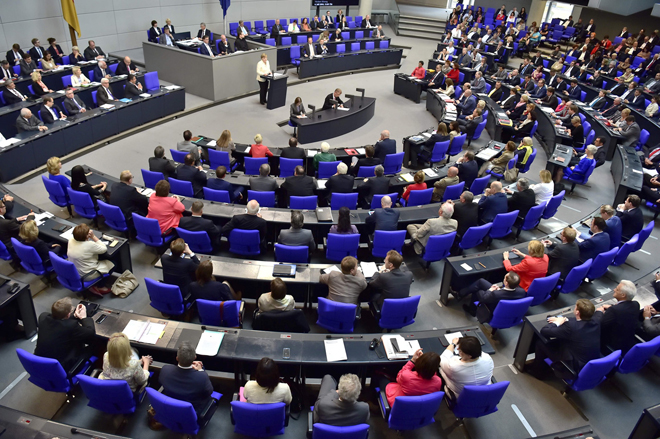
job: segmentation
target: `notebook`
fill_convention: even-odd
[[[273,266],[273,277],[295,277],[296,273],[296,265],[292,264],[278,264]]]

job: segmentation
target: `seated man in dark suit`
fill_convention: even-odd
[[[16,128],[19,133],[28,131],[41,132],[45,131],[49,128],[45,126],[43,122],[34,116],[31,111],[27,108],[22,108],[19,116],[16,120]]]
[[[197,38],[201,40],[202,39],[206,36],[209,36],[210,38],[211,31],[208,29],[207,28],[205,23],[200,23],[200,29],[199,29],[197,34]]]
[[[280,24],[280,20],[276,18],[274,26],[271,29],[270,38],[276,39],[277,40],[280,34],[285,33],[286,33],[284,27]]]
[[[365,148],[365,158],[358,160],[355,164],[351,164],[350,172],[352,176],[357,176],[359,171],[360,167],[364,166],[369,167],[379,165],[383,162],[379,159],[374,157],[375,152],[375,148],[371,145],[367,145]]]
[[[197,198],[203,198],[203,189],[207,183],[207,175],[203,170],[202,166],[194,167],[194,158],[192,154],[187,154],[184,160],[184,164],[179,166],[176,171],[176,179],[184,181],[188,181],[192,183],[194,196]]]
[[[44,312],[39,317],[39,326],[40,330],[34,354],[38,356],[55,359],[61,364],[64,370],[68,372],[77,364],[81,357],[89,357],[91,352],[87,353],[86,344],[91,345],[95,339],[95,325],[91,317],[87,317],[85,305],[80,304],[75,308],[68,296],[57,301],[52,305],[50,313]]]
[[[472,114],[477,105],[477,99],[472,95],[472,91],[470,89],[466,89],[459,99],[455,101],[456,108],[459,115],[467,116]]]
[[[84,51],[84,56],[87,61],[91,61],[91,60],[104,58],[105,54],[101,48],[95,45],[95,42],[92,40],[88,41],[88,47]]]
[[[387,130],[382,130],[379,141],[374,145],[375,150],[374,157],[382,161],[380,162],[384,164],[386,156],[392,154],[396,154],[396,142],[394,139],[390,139],[390,132]]]
[[[482,115],[483,111],[479,108],[475,108],[471,115],[467,116],[463,119],[458,119],[457,122],[460,128],[462,133],[467,134],[467,138],[472,138],[479,124],[483,122],[483,117]]]
[[[386,194],[389,193],[390,181],[389,177],[384,176],[384,169],[382,165],[377,165],[374,169],[374,177],[366,178],[363,181],[358,187],[358,191],[360,195],[360,203],[362,207],[366,209],[370,208],[374,195]]]
[[[306,43],[302,48],[302,53],[303,57],[308,58],[312,58],[315,56],[320,54],[321,52],[313,41],[313,38],[310,36],[307,41],[307,45]]]
[[[630,195],[623,204],[617,206],[617,216],[621,219],[622,229],[622,241],[626,242],[632,238],[636,234],[640,232],[644,226],[644,218],[643,213],[639,207],[641,203],[640,197],[636,195]]]
[[[511,212],[515,210],[519,210],[519,217],[524,219],[529,210],[537,204],[535,200],[536,196],[534,192],[530,187],[529,180],[523,177],[518,179],[516,193],[507,188],[505,191],[508,194],[512,194],[511,198],[508,199],[508,211]]]
[[[229,198],[232,203],[243,198],[242,192],[243,188],[240,186],[236,186],[232,184],[225,180],[227,170],[225,166],[218,166],[216,170],[216,178],[211,178],[207,180],[207,187],[211,189],[227,191],[229,194]]]
[[[128,81],[126,85],[125,90],[124,97],[130,99],[134,97],[138,96],[143,93],[143,89],[142,84],[137,81],[137,76],[130,74],[128,76]]]
[[[174,240],[170,244],[171,255],[165,254],[161,257],[161,261],[163,269],[163,282],[167,284],[179,286],[183,298],[186,300],[188,295],[188,287],[190,283],[196,280],[195,272],[200,262],[198,258],[190,249],[183,239],[179,238]]]
[[[153,172],[160,172],[164,174],[165,179],[172,177],[176,174],[176,167],[172,163],[172,162],[164,157],[164,148],[161,146],[157,146],[154,150],[154,157],[149,158],[149,170]]]
[[[225,35],[221,35],[220,37],[220,41],[218,42],[219,54],[221,55],[225,55],[229,54],[233,52],[231,45],[227,40],[226,36]]]
[[[66,117],[59,107],[54,104],[53,98],[49,96],[45,96],[43,99],[43,105],[40,110],[42,119],[45,124],[51,124],[58,120],[62,120],[66,119]]]
[[[548,250],[549,264],[547,274],[549,276],[558,272],[560,273],[560,279],[565,279],[569,272],[580,263],[580,249],[576,241],[576,230],[570,227],[566,227],[560,232],[561,244],[556,244],[550,240],[541,241]]]
[[[459,298],[462,299],[470,295],[469,304],[463,304],[463,309],[469,314],[473,316],[477,316],[478,312],[477,306],[474,302],[479,302],[479,308],[483,308],[485,312],[479,313],[481,323],[489,322],[496,307],[501,300],[514,300],[526,297],[526,291],[519,286],[520,278],[518,274],[511,271],[505,275],[502,285],[496,284],[492,284],[484,279],[479,279],[469,286],[460,290],[458,294]]]
[[[376,209],[365,219],[365,223],[369,226],[370,233],[374,230],[395,231],[398,229],[399,211],[392,208],[392,201],[390,197],[386,195],[381,198],[381,208]]]
[[[195,361],[196,357],[195,347],[188,342],[182,342],[178,348],[176,357],[178,365],[167,364],[163,366],[159,375],[159,382],[163,389],[163,394],[174,399],[191,403],[198,415],[211,403],[213,388],[208,375],[204,370],[203,365],[201,361]]]
[[[309,256],[313,253],[316,248],[316,244],[311,230],[301,228],[304,226],[304,216],[302,212],[297,210],[291,210],[291,225],[290,229],[284,229],[280,231],[278,238],[278,243],[289,246],[309,246]]]
[[[409,297],[410,290],[410,286],[413,281],[413,274],[409,271],[402,271],[400,267],[403,261],[403,257],[396,250],[389,250],[384,261],[384,267],[372,277],[369,286],[374,293],[371,299],[371,301],[378,310],[382,308],[383,303],[385,299],[392,299],[405,298]]]
[[[329,202],[333,193],[349,193],[353,192],[354,180],[353,176],[347,174],[348,168],[346,164],[342,162],[340,162],[337,167],[337,173],[330,177],[327,181],[325,186],[328,192],[328,200]]]
[[[132,213],[136,213],[142,216],[147,216],[149,199],[145,196],[139,193],[136,187],[130,186],[133,182],[133,176],[129,169],[121,172],[120,177],[120,181],[112,184],[111,191],[112,196],[110,198],[109,203],[120,208],[127,222],[132,221]]]
[[[508,210],[508,203],[507,196],[502,191],[502,185],[500,181],[491,182],[490,188],[486,189],[482,198],[478,201],[479,211],[479,219],[482,224],[492,222],[496,215],[502,213],[506,213]]]
[[[478,212],[479,208],[477,204],[473,202],[474,196],[472,192],[468,191],[464,191],[460,196],[459,203],[455,203],[451,200],[447,201],[454,206],[454,211],[451,218],[457,221],[457,237],[462,237],[469,228],[478,225]]]
[[[94,78],[99,82],[101,78],[105,78],[110,79],[113,75],[111,70],[107,67],[107,63],[104,61],[99,61],[97,67],[93,70],[94,74]]]
[[[319,392],[318,397],[314,405],[313,418],[313,422],[342,427],[356,425],[368,422],[370,413],[369,406],[366,402],[357,402],[361,391],[361,383],[359,377],[353,374],[346,374],[341,376],[338,386],[335,379],[330,375],[325,375],[322,379]]]
[[[19,63],[20,68],[21,76],[25,77],[29,77],[34,71],[41,71],[37,66],[36,62],[32,60],[31,56],[28,53]]]
[[[185,216],[180,219],[179,228],[190,231],[197,232],[206,232],[210,239],[212,246],[217,246],[220,242],[220,229],[214,224],[212,220],[208,219],[202,217],[204,202],[197,200],[193,202],[191,208],[192,216]]]
[[[19,103],[27,100],[27,96],[23,95],[20,91],[16,89],[16,86],[13,80],[5,82],[5,90],[3,90],[3,98],[7,105]]]
[[[83,113],[87,111],[87,107],[83,101],[76,97],[74,92],[72,88],[68,88],[65,92],[65,99],[63,100],[63,104],[65,109],[69,115],[74,116],[80,113]]]
[[[459,172],[458,176],[459,178],[459,182],[465,182],[465,188],[469,189],[474,181],[478,175],[479,166],[475,160],[475,155],[473,151],[469,151],[464,154],[464,156],[457,160],[457,167]]]
[[[247,213],[238,215],[234,215],[230,221],[222,227],[221,232],[223,235],[228,236],[233,229],[248,230],[259,230],[262,245],[265,245],[266,239],[267,221],[261,217],[259,203],[255,200],[250,200],[247,204]]]
[[[125,56],[124,59],[117,64],[116,75],[123,75],[136,74],[139,70],[131,60],[129,56]]]
[[[100,80],[101,86],[97,90],[97,101],[99,107],[106,104],[114,104],[114,102],[118,100],[118,97],[114,95],[110,87],[109,81],[106,77]]]
[[[589,259],[595,259],[599,254],[604,253],[610,250],[610,242],[609,235],[604,232],[607,227],[605,220],[600,217],[592,218],[592,221],[590,229],[592,233],[591,238],[585,239],[581,242],[579,242],[578,246],[580,250],[580,260],[583,262]],[[580,233],[577,230],[576,228],[576,233]]]
[[[342,93],[341,89],[337,88],[333,93],[327,95],[322,106],[322,110],[330,109],[336,106],[343,108],[343,102],[340,97]],[[332,103],[333,100],[337,102],[337,104]]]
[[[640,309],[640,303],[633,300],[636,293],[636,287],[634,283],[628,280],[622,280],[614,290],[614,297],[618,302],[614,305],[604,305],[598,308],[593,318],[601,324],[601,353],[608,354],[613,350],[621,350],[624,356],[636,343],[635,332],[639,324],[638,320]]]
[[[316,182],[314,177],[306,175],[305,170],[303,166],[296,166],[293,176],[287,177],[281,187],[286,191],[287,203],[291,196],[303,197],[306,196],[313,196],[316,188]]]
[[[255,177],[252,177],[249,179],[250,189],[254,191],[271,191],[276,192],[278,188],[277,180],[273,177],[269,176],[270,172],[270,165],[266,164],[262,164],[259,169],[259,176]]]
[[[305,160],[307,156],[305,149],[298,147],[298,143],[297,138],[293,137],[289,139],[289,148],[283,148],[280,153],[280,158],[293,159],[300,159]]]

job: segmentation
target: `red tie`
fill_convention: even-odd
[[[649,155],[649,160],[652,160],[657,157],[660,153],[660,146],[659,148],[655,148]]]

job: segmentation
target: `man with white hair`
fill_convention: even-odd
[[[331,162],[336,161],[336,155],[329,152],[330,146],[328,142],[323,142],[321,145],[321,152],[316,154],[313,159],[313,164],[316,171],[319,167],[319,162]]]
[[[381,208],[375,209],[365,220],[365,224],[370,225],[369,234],[374,230],[396,231],[398,229],[399,211],[392,208],[392,201],[390,196],[386,195],[381,198]]]
[[[384,168],[381,164],[374,166],[374,176],[369,178],[364,178],[363,182],[358,187],[360,205],[365,209],[370,209],[372,201],[375,195],[386,194],[390,193],[390,178],[385,176],[384,175]]]
[[[622,280],[614,290],[613,296],[618,302],[614,305],[604,305],[598,308],[593,317],[597,321],[601,323],[601,352],[609,352],[610,348],[614,350],[622,350],[623,356],[636,344],[635,331],[638,325],[638,320],[640,309],[639,303],[633,300],[636,293],[636,286],[632,281],[626,280]]]
[[[117,99],[110,88],[109,80],[107,78],[103,78],[100,82],[101,82],[101,86],[97,90],[97,101],[99,106],[110,103],[110,104],[114,103]]]
[[[338,386],[336,380],[330,375],[325,375],[322,380],[318,397],[314,405],[313,420],[314,423],[321,423],[336,426],[351,426],[366,423],[369,418],[369,405],[364,402],[358,402],[357,400],[361,392],[361,385],[359,377],[354,374],[346,374],[341,376]]]
[[[458,176],[459,171],[457,167],[452,166],[448,169],[447,176],[435,182],[432,197],[432,202],[441,202],[443,199],[445,191],[447,187],[452,185],[459,184],[460,180]]]
[[[411,237],[416,254],[422,254],[430,236],[447,234],[457,230],[458,222],[452,218],[454,211],[454,207],[452,203],[446,202],[441,205],[439,212],[439,217],[428,219],[423,225],[419,224],[411,224],[407,226],[407,230]]]
[[[380,139],[374,146],[375,150],[374,157],[379,159],[383,164],[387,155],[394,154],[396,153],[396,142],[394,139],[390,139],[390,132],[387,130],[383,130],[380,135]]]
[[[19,133],[27,131],[37,131],[42,132],[48,129],[43,122],[34,116],[28,108],[24,108],[20,110],[20,114],[16,121],[16,127]]]
[[[260,207],[258,201],[254,200],[250,200],[247,204],[247,213],[238,215],[234,215],[230,221],[222,227],[221,234],[228,236],[233,229],[250,230],[259,230],[262,246],[264,246],[266,242],[267,221],[263,219],[260,213]]]
[[[511,212],[517,210],[519,211],[518,218],[525,218],[530,209],[536,205],[536,196],[534,192],[530,187],[530,181],[526,178],[522,177],[518,179],[516,193],[507,188],[505,191],[507,194],[512,195],[508,200],[508,211]]]
[[[250,189],[254,191],[262,191],[266,192],[271,191],[276,192],[279,188],[276,178],[270,176],[270,165],[265,163],[260,166],[259,171],[259,176],[255,177],[252,177],[249,179]]]
[[[349,193],[353,192],[354,181],[354,177],[347,173],[348,167],[345,163],[341,162],[337,166],[337,173],[330,177],[325,186],[328,191],[328,203],[333,193]]]

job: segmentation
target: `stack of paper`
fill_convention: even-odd
[[[49,212],[45,212],[41,213],[35,214],[35,221],[37,225],[37,227],[41,226],[48,218],[54,217],[54,215]]]
[[[483,160],[489,160],[499,153],[500,152],[496,150],[491,148],[486,148],[477,154],[476,158],[477,157]]]
[[[340,272],[341,270],[335,265],[333,265],[329,267],[322,270],[324,274],[328,274],[334,271]]]
[[[316,150],[311,149],[307,150],[307,157],[313,157],[320,151]]]
[[[73,237],[73,226],[66,231],[60,234],[60,237],[67,241],[71,240]]]
[[[360,267],[365,278],[371,278],[375,275],[374,274],[378,272],[378,268],[375,262],[360,262]]]
[[[462,338],[463,336],[461,332],[456,332],[454,333],[449,333],[445,334],[445,338],[448,344],[451,344],[454,338]]]
[[[324,344],[326,353],[326,357],[328,362],[344,361],[347,360],[347,356],[344,344],[343,339],[339,338],[339,339],[324,340]]]
[[[115,106],[111,104],[104,104],[99,107],[107,110],[110,110],[114,108],[115,108]]]
[[[438,174],[430,168],[425,168],[423,171],[427,177],[431,178],[435,178],[438,177]]]
[[[318,189],[324,189],[326,188],[326,184],[327,180],[317,180]]]
[[[136,341],[148,344],[156,344],[157,342],[164,333],[167,324],[158,323],[146,321],[131,320],[127,325],[122,332],[126,335],[129,340]]]
[[[406,359],[414,354],[421,347],[417,340],[406,341],[401,335],[383,335],[381,338],[388,360],[399,359]],[[395,340],[399,348],[399,352],[395,351],[391,340]]]
[[[249,154],[251,150],[251,146],[249,146],[245,149],[244,153],[245,151],[245,154]]]
[[[147,93],[142,93],[138,96],[145,98],[147,98],[151,97],[151,94]]]
[[[405,180],[403,181],[409,182],[413,182],[414,180],[414,176],[409,173],[404,173],[406,174],[401,174],[401,177]]]
[[[224,332],[210,331],[206,330],[208,331],[204,331],[200,339],[196,348],[196,352],[198,355],[213,356],[217,355],[225,334]]]
[[[7,139],[3,140],[5,141],[0,142],[0,147],[6,147],[12,145],[21,141],[21,139],[15,138],[11,138]]]
[[[207,147],[213,147],[213,148],[217,146],[217,144],[216,140],[212,140],[207,143]]]
[[[356,148],[356,152],[357,150],[358,154],[365,155],[366,153],[366,152],[365,148]]]
[[[169,85],[171,86],[166,86],[165,89],[170,90],[175,90],[180,88],[180,86],[176,85]]]
[[[149,197],[155,192],[153,189],[149,188],[144,188],[139,192],[143,195],[147,197]]]

